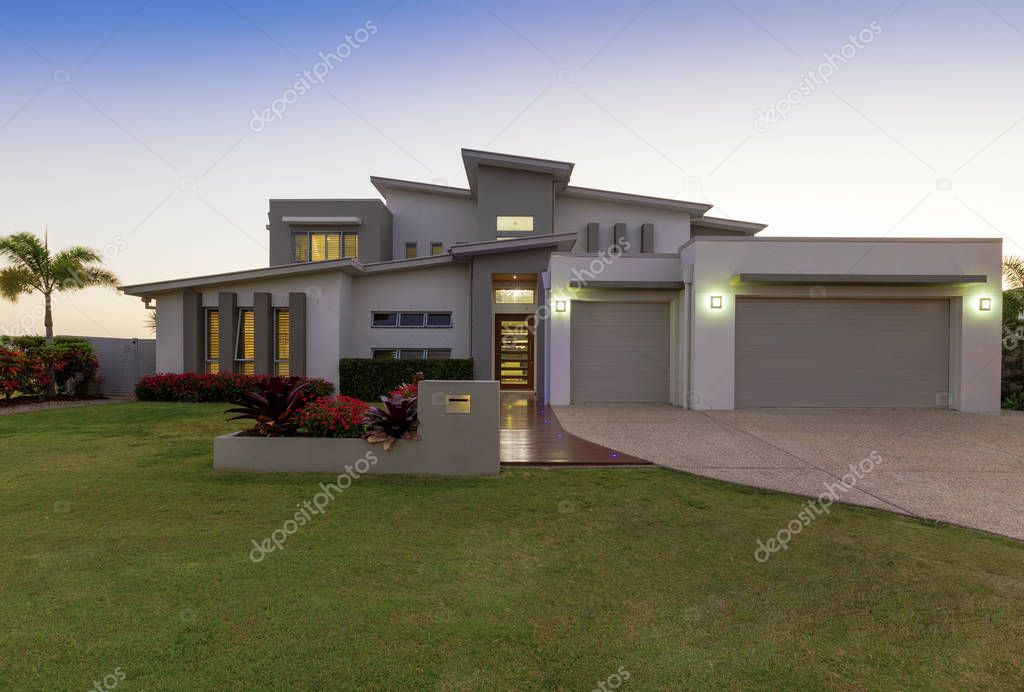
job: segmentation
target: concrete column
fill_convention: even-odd
[[[205,369],[205,337],[204,312],[202,304],[202,294],[197,292],[183,292],[182,297],[182,333],[183,372],[202,373]]]
[[[254,321],[254,372],[259,375],[264,374],[269,375],[273,374],[274,335],[273,312],[271,301],[271,294],[266,292],[254,292],[253,297]]]
[[[235,372],[235,361],[234,361],[238,320],[237,303],[237,294],[233,292],[222,292],[218,295],[220,339],[220,372]]]
[[[290,292],[289,298],[290,340],[289,344],[290,350],[289,372],[293,376],[306,376],[307,368],[307,327],[306,294],[302,292]]]

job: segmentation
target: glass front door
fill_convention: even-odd
[[[513,389],[532,390],[534,385],[533,381],[534,363],[534,336],[528,326],[527,315],[495,315],[495,378],[499,381],[501,389]]]

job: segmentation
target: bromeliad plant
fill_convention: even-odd
[[[230,420],[246,419],[255,421],[254,433],[266,437],[293,436],[300,423],[298,412],[303,401],[303,392],[310,385],[290,378],[271,377],[258,383],[255,389],[244,392],[232,401],[237,407],[227,410],[226,413],[237,413]]]
[[[409,397],[398,394],[382,396],[380,400],[384,403],[385,409],[371,408],[366,412],[364,422],[367,428],[362,438],[371,443],[383,443],[384,450],[388,451],[398,439],[420,440],[417,397]]]

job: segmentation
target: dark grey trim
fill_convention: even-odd
[[[306,294],[301,292],[290,292],[289,297],[290,340],[289,345],[290,354],[289,363],[289,373],[293,376],[305,376],[307,365],[306,335],[307,329]]]
[[[732,284],[812,285],[845,285],[868,286],[907,285],[911,286],[988,283],[987,275],[929,275],[833,274],[779,274],[741,273],[732,278]]]
[[[236,340],[238,324],[237,303],[237,294],[233,292],[220,292],[218,297],[220,344],[220,351],[219,366],[220,372],[236,372],[235,362]]]
[[[274,316],[271,301],[271,294],[266,292],[255,292],[253,296],[254,324],[254,374],[273,374],[274,339]]]
[[[586,250],[589,252],[598,252],[600,243],[600,225],[596,222],[591,222],[587,224],[586,231]]]
[[[202,294],[197,292],[183,292],[182,299],[183,322],[182,326],[183,364],[183,372],[202,373],[205,369],[205,327],[204,322],[205,312],[202,305]]]
[[[641,224],[641,253],[645,254],[654,253],[654,225],[650,223]]]
[[[613,232],[612,243],[623,247],[623,243],[627,241],[627,228],[625,223],[615,223],[613,227]]]
[[[574,280],[569,280],[569,288],[591,288],[618,289],[677,290],[682,290],[684,287],[684,282],[680,281],[601,281],[599,280],[587,281],[585,285],[576,285],[579,283]]]

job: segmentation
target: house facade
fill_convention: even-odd
[[[337,383],[339,358],[473,358],[476,379],[498,379],[502,389],[532,391],[548,403],[657,402],[698,409],[749,407],[937,407],[992,414],[999,411],[1001,338],[1000,239],[795,238],[758,236],[764,225],[708,216],[712,205],[571,186],[572,163],[463,149],[469,188],[456,188],[371,176],[382,199],[269,200],[269,266],[250,270],[122,287],[125,293],[141,297],[158,312],[157,371],[276,373],[321,377]]]

